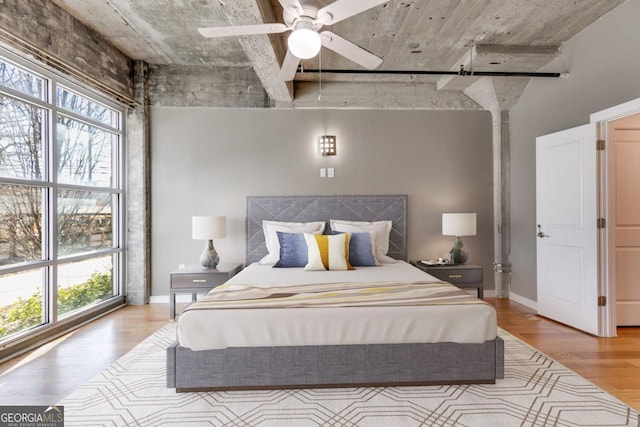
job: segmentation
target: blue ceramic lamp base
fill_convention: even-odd
[[[461,236],[457,236],[453,247],[450,252],[450,259],[452,263],[457,264],[463,264],[467,262],[468,256],[468,252],[464,248],[461,238]]]
[[[205,268],[209,268],[212,269],[216,268],[219,262],[219,256],[217,252],[214,247],[212,240],[208,240],[205,244],[204,249],[200,257],[200,265]]]

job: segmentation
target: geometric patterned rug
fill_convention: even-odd
[[[346,427],[479,426],[640,426],[639,413],[574,372],[501,329],[498,334],[505,340],[505,378],[492,385],[468,385],[251,391],[180,393],[166,387],[166,348],[175,340],[175,323],[170,323],[156,332],[100,374],[59,403],[65,407],[65,426],[195,426],[202,425],[232,427],[275,426],[279,427],[334,426]]]

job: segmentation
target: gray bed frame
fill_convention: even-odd
[[[253,347],[193,351],[173,343],[167,350],[167,386],[179,392],[213,390],[343,387],[489,383],[504,377],[504,344],[500,337],[480,344],[432,343],[303,346]],[[389,256],[406,261],[407,233],[407,195],[351,195],[347,196],[248,196],[247,201],[246,234],[246,264],[257,261],[267,254],[262,227],[262,220],[302,222],[336,219],[366,221],[393,220]]]

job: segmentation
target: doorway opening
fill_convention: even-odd
[[[637,181],[633,182],[633,175],[622,172],[618,175],[616,166],[638,174],[640,158],[636,157],[635,163],[631,156],[638,156],[637,145],[620,145],[615,142],[618,138],[621,144],[627,144],[638,132],[627,132],[635,126],[640,115],[640,97],[622,104],[591,114],[589,122],[597,124],[598,138],[605,140],[601,166],[602,172],[599,179],[600,195],[598,210],[608,221],[598,248],[599,255],[599,292],[607,301],[599,316],[599,337],[617,337],[618,317],[618,305],[623,313],[632,299],[631,295],[639,295],[638,282],[632,287],[632,293],[627,292],[624,284],[618,289],[618,275],[621,275],[620,282],[628,280],[624,276],[629,274],[629,258],[633,258],[633,252],[640,249],[625,248],[630,240],[629,232],[634,233],[633,227],[628,226],[632,221],[627,213],[633,211],[633,206],[622,206],[622,204],[636,203],[636,217],[640,217],[637,195],[627,199],[623,193],[629,192],[625,187],[637,188]],[[617,231],[618,213],[617,199],[626,199],[620,203],[623,214],[620,231]],[[618,292],[622,304],[618,304]],[[628,324],[628,319],[621,321]],[[616,195],[617,190],[623,194]],[[617,256],[619,251],[622,256]]]
[[[609,221],[611,225],[609,231],[611,242],[609,247],[611,259],[610,268],[611,287],[616,299],[612,299],[612,316],[616,328],[622,326],[640,326],[640,255],[640,193],[637,188],[640,181],[640,112],[612,121],[608,124],[610,166],[609,179]]]

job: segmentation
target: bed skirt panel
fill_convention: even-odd
[[[481,344],[433,343],[429,344],[391,344],[231,348],[200,351],[192,351],[175,343],[167,349],[167,386],[178,391],[250,389],[303,388],[437,384],[472,383],[493,383],[497,379],[504,377],[504,342],[499,337]]]

